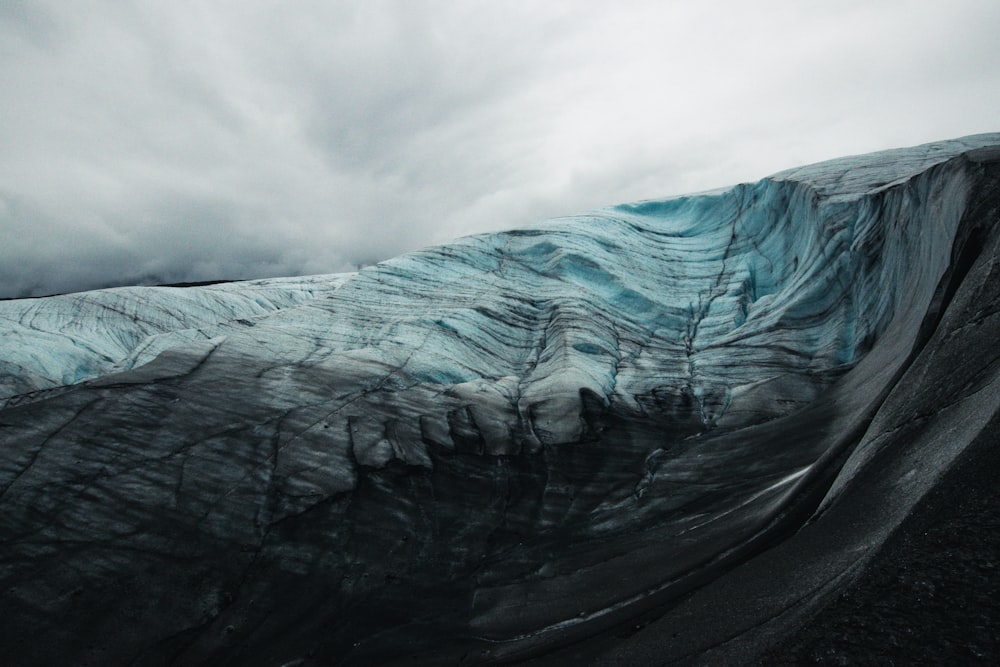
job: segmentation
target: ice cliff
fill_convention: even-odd
[[[850,579],[997,411],[997,219],[1000,133],[826,162],[783,172],[761,181],[697,195],[624,205],[423,250],[350,274],[184,288],[124,288],[0,304],[0,536],[1,642],[26,662],[181,664],[369,664],[395,660],[493,662],[538,657],[575,662],[582,654],[606,664],[732,659],[760,647]],[[837,533],[864,498],[865,526]]]

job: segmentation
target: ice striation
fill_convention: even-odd
[[[386,261],[353,274],[247,282],[199,288],[127,288],[0,303],[0,389],[9,406],[0,413],[0,614],[9,654],[31,663],[254,664],[490,663],[535,658],[571,663],[634,664],[744,658],[850,579],[997,411],[997,224],[1000,133],[826,162],[710,193],[612,207],[503,233],[474,236]],[[841,528],[863,498],[869,522],[844,536]],[[880,481],[862,484],[877,466]]]
[[[253,326],[257,317],[334,291],[350,274],[271,279],[186,287],[125,287],[44,298],[0,301],[0,407],[14,397],[26,401],[35,391],[70,385],[117,370],[125,370],[149,361],[166,349],[185,343],[211,338],[234,326]]]

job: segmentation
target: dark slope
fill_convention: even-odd
[[[916,507],[860,577],[823,610],[759,660],[761,665],[790,664],[856,664],[875,661],[885,664],[994,664],[1000,653],[1000,576],[1000,492],[996,489],[1000,473],[1000,420],[995,417],[943,478]]]
[[[548,658],[542,662],[609,664],[736,664],[843,657],[853,662],[876,662],[889,657],[904,664],[970,656],[991,664],[997,655],[988,653],[982,622],[1000,615],[1000,606],[982,590],[967,601],[960,596],[989,570],[989,560],[975,565],[970,561],[1000,540],[995,515],[996,424],[1000,416],[1000,210],[1000,170],[997,150],[972,156],[979,181],[956,240],[951,267],[939,285],[934,307],[928,312],[916,350],[859,442],[848,447],[852,453],[822,507],[791,537],[736,568],[695,593],[641,621]],[[944,525],[933,536],[929,525],[943,523],[980,531],[980,535],[956,536],[951,559],[942,543]],[[958,590],[936,590],[938,598],[928,604],[927,591],[934,580],[962,582]],[[909,567],[913,590],[884,574]],[[961,627],[949,610],[952,604],[981,626]],[[840,594],[848,597],[814,620],[813,615]],[[945,477],[944,487],[921,506],[917,503]],[[903,641],[900,636],[918,627],[926,634]],[[922,595],[923,605],[912,606],[914,593]],[[855,584],[868,567],[874,573]]]
[[[996,411],[954,463],[900,525],[860,579],[838,595],[838,599],[766,655],[763,664],[785,663],[855,664],[865,659],[930,664],[993,664],[1000,655],[1000,581],[995,574],[1000,562],[1000,417]],[[984,371],[995,366],[1000,346],[1000,327],[996,324],[1000,302],[1000,269],[997,265],[996,239],[1000,210],[1000,187],[994,170],[986,174],[980,196],[969,211],[969,239],[954,265],[957,279],[981,282],[981,288],[949,317],[956,323],[979,332],[971,339],[951,328],[950,343],[958,343],[958,357],[946,372],[920,378],[921,393],[945,404],[975,392],[998,393],[997,385],[984,383]],[[901,437],[912,439],[937,412],[936,407],[916,404],[917,410]],[[951,280],[956,292],[961,283]]]

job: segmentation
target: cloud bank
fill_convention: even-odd
[[[826,158],[1000,129],[1000,5],[990,0],[854,2],[590,2],[365,1],[353,2],[48,2],[7,0],[0,13],[0,296],[26,296],[126,284],[245,278],[343,271],[468,233],[501,229],[601,206],[754,180],[780,169]]]

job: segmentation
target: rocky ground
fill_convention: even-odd
[[[872,664],[994,664],[1000,654],[1000,510],[1000,440],[997,429],[1000,425],[995,418],[986,433],[970,448],[937,488],[931,491],[888,542],[863,577],[787,641],[768,654],[759,664],[814,664],[837,665]]]

